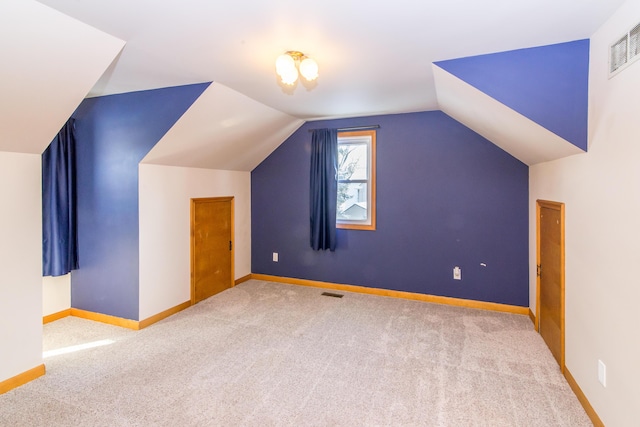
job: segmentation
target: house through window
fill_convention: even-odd
[[[361,131],[338,132],[338,180],[337,203],[337,228],[368,230],[375,230],[375,176],[376,130],[371,130]]]

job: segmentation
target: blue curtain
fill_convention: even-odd
[[[76,200],[75,141],[74,131],[75,127],[74,120],[70,119],[63,127],[42,155],[43,240],[43,276],[58,276],[66,274],[78,267]]]
[[[334,251],[336,246],[336,216],[337,194],[337,129],[315,129],[312,134],[310,180],[310,207],[311,247],[315,250],[327,250]]]

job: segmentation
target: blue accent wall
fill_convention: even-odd
[[[252,172],[252,273],[265,274],[518,305],[528,307],[528,166],[440,111],[312,122],[307,122],[256,168]],[[362,126],[380,124],[377,134],[377,231],[339,230],[336,252],[314,252],[309,245],[309,180],[311,128]],[[462,281],[453,280],[454,265],[462,268]],[[272,252],[279,252],[279,262],[272,262]]]
[[[71,307],[139,321],[139,261],[138,164],[211,83],[200,84],[85,99],[72,116],[76,118],[77,140],[77,175],[79,262],[80,268],[71,273]]]
[[[580,148],[587,151],[589,47],[589,39],[565,43],[437,62],[438,66],[542,126]]]

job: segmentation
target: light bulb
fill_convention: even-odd
[[[300,72],[306,80],[311,81],[315,80],[318,76],[318,66],[315,60],[307,57],[301,61],[300,66],[299,64]]]
[[[281,74],[280,75],[282,82],[287,85],[293,85],[297,80],[299,75],[298,71],[295,67],[295,66],[290,69],[285,70],[285,72]]]
[[[287,54],[283,54],[278,57],[276,61],[276,71],[278,75],[282,77],[288,74],[292,74],[292,70],[295,70],[295,61],[291,56]]]

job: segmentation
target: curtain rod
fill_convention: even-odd
[[[338,128],[337,130],[338,132],[355,131],[363,130],[376,129],[380,128],[380,125],[371,125],[367,126],[352,127]],[[317,129],[310,129],[307,131],[311,132],[315,130],[320,130],[316,128]]]

